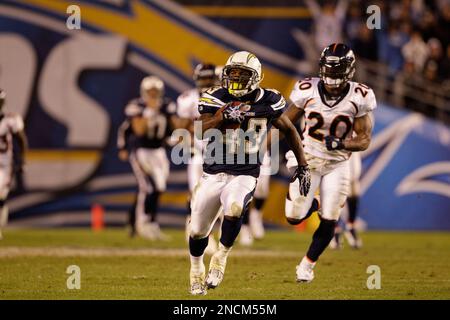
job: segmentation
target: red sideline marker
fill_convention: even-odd
[[[92,230],[97,231],[101,231],[104,227],[104,208],[99,204],[94,204],[91,208],[91,226]]]

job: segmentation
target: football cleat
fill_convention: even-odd
[[[299,282],[304,282],[308,283],[312,281],[314,278],[314,273],[313,269],[315,265],[315,263],[309,261],[305,256],[300,263],[296,268],[296,281]]]
[[[253,243],[253,238],[249,225],[242,225],[239,236],[239,242],[242,246],[246,246],[247,247],[252,245]]]
[[[206,287],[209,289],[213,289],[220,285],[221,282],[223,281],[225,268],[226,266],[226,258],[222,257],[221,258],[221,253],[222,252],[218,251],[212,256],[210,263],[210,265],[208,274],[206,278]]]
[[[190,289],[189,291],[191,295],[205,295],[207,294],[207,290],[204,284],[204,280],[205,276],[204,272],[200,274],[195,274],[191,273],[190,278]]]
[[[362,246],[362,241],[354,228],[350,228],[344,232],[345,237],[351,247],[355,249],[360,249]]]
[[[258,210],[252,209],[250,212],[249,218],[249,222],[250,228],[254,238],[259,240],[263,238],[265,234],[264,226],[262,217],[262,213]]]

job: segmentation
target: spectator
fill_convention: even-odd
[[[444,79],[447,75],[443,73],[443,69],[441,67],[444,63],[442,46],[440,42],[437,38],[432,38],[427,42],[429,52],[429,56],[425,64],[424,69],[425,67],[424,73],[426,78],[430,78],[435,76],[438,79]]]
[[[402,47],[409,41],[409,37],[407,33],[407,27],[404,25],[401,26],[398,22],[390,23],[388,35],[388,55],[389,59],[388,63],[391,74],[394,75],[398,72],[403,68],[403,64]]]
[[[330,44],[343,41],[343,20],[344,20],[348,4],[348,0],[339,0],[335,8],[333,1],[327,0],[322,10],[315,0],[305,0],[306,3],[313,16],[314,22],[314,34],[316,47],[321,50]]]
[[[402,52],[405,63],[412,63],[413,67],[416,72],[422,72],[425,63],[428,57],[429,52],[427,44],[423,41],[420,31],[416,30],[412,33],[410,41],[405,44],[402,49]]]

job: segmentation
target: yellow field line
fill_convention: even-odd
[[[304,7],[262,7],[240,6],[186,6],[186,8],[200,15],[217,17],[242,18],[276,18],[280,19],[301,18],[307,18],[311,17],[310,11]]]

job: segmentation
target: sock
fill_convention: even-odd
[[[357,211],[359,202],[359,197],[348,197],[347,200],[349,215],[348,220],[349,223],[353,224],[355,220],[357,215]]]
[[[323,252],[330,242],[334,235],[336,223],[336,221],[332,220],[326,220],[322,219],[318,227],[313,236],[313,239],[311,244],[306,255],[309,260],[313,262],[317,261],[319,257]]]
[[[159,202],[160,192],[156,191],[152,193],[147,195],[145,201],[145,211],[149,216],[150,214],[150,221],[152,222],[156,222],[157,216],[158,206]]]
[[[225,246],[221,243],[219,243],[219,246],[217,251],[214,256],[220,260],[223,263],[224,260],[226,260],[232,248],[233,247],[227,247]]]
[[[199,239],[195,239],[191,237],[189,237],[189,248],[191,256],[198,257],[202,256],[208,244],[209,237],[207,237]]]
[[[220,241],[224,246],[229,248],[233,246],[234,242],[238,235],[241,228],[243,218],[242,216],[238,218],[231,217],[225,216],[223,220],[221,230],[222,230],[221,234]]]
[[[265,200],[264,198],[254,198],[253,204],[254,202],[254,208],[259,211],[261,211],[262,207],[264,206]]]
[[[191,268],[190,271],[193,274],[203,274],[205,270],[205,267],[203,262],[203,258],[204,256],[202,255],[198,257],[197,257],[190,255]]]

